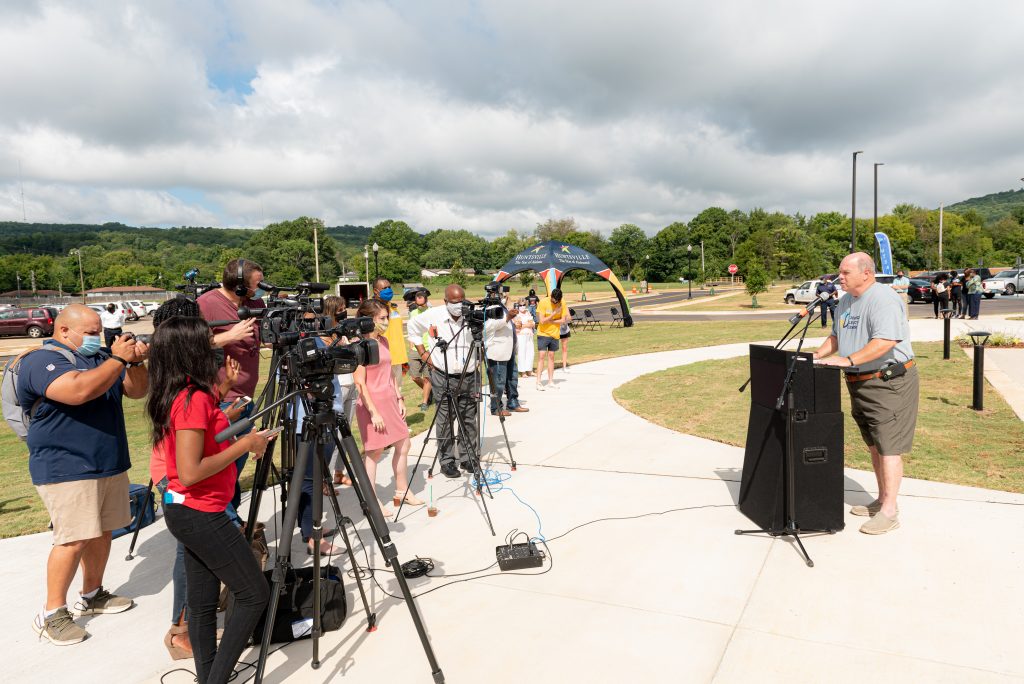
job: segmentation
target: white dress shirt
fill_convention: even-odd
[[[119,309],[115,309],[115,313],[111,313],[104,309],[100,314],[102,328],[115,329],[122,328],[125,321],[125,316]]]
[[[503,306],[493,305],[487,308],[487,313],[494,316],[494,309],[501,310],[501,317],[486,320],[484,329],[483,338],[486,356],[490,361],[504,362],[510,359],[513,352],[515,340],[515,334],[513,325],[507,318],[507,310]]]
[[[471,350],[472,336],[462,317],[456,319],[452,317],[445,306],[431,308],[410,319],[406,326],[407,341],[414,346],[418,344],[423,345],[423,336],[426,332],[431,338],[428,348],[431,362],[438,371],[445,372],[447,359],[447,372],[453,375],[461,373]],[[444,353],[436,343],[437,338],[450,343]],[[471,359],[466,372],[473,372],[475,359]]]

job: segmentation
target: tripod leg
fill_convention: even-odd
[[[336,491],[334,490],[332,478],[329,477],[329,470],[322,461],[322,469],[324,474],[323,481],[330,493],[328,497],[334,513],[337,529],[345,543],[347,555],[350,562],[367,619],[368,627],[367,632],[376,631],[376,614],[371,612],[366,595],[361,576],[357,570],[358,566],[350,539],[344,525],[353,522],[342,514]],[[339,451],[342,461],[347,463],[347,457]],[[340,449],[340,445],[336,444],[336,448]]]
[[[312,652],[311,667],[318,670],[320,666],[319,651],[319,643],[322,627],[321,601],[322,589],[320,547],[323,535],[322,521],[323,517],[323,507],[322,484],[325,480],[320,449],[319,439],[310,443],[309,450],[309,456],[312,460],[313,472],[312,482],[313,490],[311,495],[312,511],[313,566],[314,570],[313,589],[313,603]]]
[[[390,533],[374,493],[362,460],[351,456],[358,456],[359,452],[347,423],[343,423],[339,426],[342,436],[339,445],[348,456],[346,462],[363,510],[376,542],[387,564],[393,570],[431,669],[433,680],[436,684],[444,683],[444,676],[437,661],[415,602],[401,569],[401,565],[397,557],[397,551],[390,537]]]
[[[297,520],[298,506],[293,505],[285,509],[275,559],[275,565],[272,575],[272,584],[258,661],[254,681],[258,684],[262,684],[267,659],[270,649],[274,621],[287,571],[291,566],[291,542]],[[302,441],[298,450],[291,479],[292,491],[301,491],[302,481],[312,445],[309,441]]]
[[[785,533],[789,536],[792,536],[796,542],[803,556],[808,567],[814,567],[814,564],[801,541],[798,531],[792,530]]]
[[[436,410],[424,438],[420,453],[409,479],[410,488],[421,463],[427,447],[430,441],[430,435],[434,431],[438,417],[439,411]],[[397,522],[405,502],[404,497],[395,512],[394,521]],[[437,461],[437,452],[435,455],[428,471],[428,479],[432,479],[433,468]],[[340,452],[343,458],[345,456],[344,452]],[[350,479],[353,478],[350,471]],[[340,441],[338,447],[340,450]]]
[[[142,522],[145,513],[151,502],[154,483],[150,478],[148,485],[147,492],[142,505],[139,510],[138,518],[135,522],[135,527],[131,543],[125,560],[130,561],[132,560]]]

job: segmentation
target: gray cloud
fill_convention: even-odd
[[[955,3],[733,3],[492,1],[281,3],[266,0],[6,3],[0,8],[0,63],[14,66],[0,71],[0,187],[14,188],[20,160],[34,214],[52,220],[119,220],[130,223],[252,225],[309,213],[333,223],[373,223],[384,218],[404,218],[421,230],[459,226],[491,235],[572,214],[587,228],[609,229],[626,221],[652,231],[715,204],[728,208],[802,211],[848,210],[850,151],[863,148],[860,216],[870,211],[870,163],[884,160],[880,197],[883,210],[904,201],[930,206],[1005,189],[1024,173],[1024,155],[1015,143],[1024,136],[1024,79],[1018,66],[1024,17],[1010,1],[974,7]],[[173,187],[202,192],[205,204],[191,206],[168,192]],[[20,219],[20,204],[0,197],[0,219]]]

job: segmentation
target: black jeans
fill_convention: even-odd
[[[269,587],[245,538],[224,512],[214,513],[201,512],[179,504],[168,504],[165,508],[166,523],[173,536],[185,545],[185,565],[190,618],[189,632],[199,684],[220,684],[227,682],[269,599]],[[219,649],[216,643],[217,618],[216,613],[221,581],[225,584],[234,596],[235,602],[230,617],[227,621]]]

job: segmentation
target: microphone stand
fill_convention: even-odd
[[[806,306],[801,311],[790,318],[791,327],[775,345],[774,349],[780,349],[791,340],[791,336],[793,332],[799,324],[801,320],[806,319],[805,326],[801,338],[800,345],[802,345],[804,336],[806,335],[809,324],[820,317],[820,314],[816,314],[812,313],[815,308],[825,300],[819,295]],[[749,385],[752,378],[750,376],[738,389],[739,393],[743,393]]]

